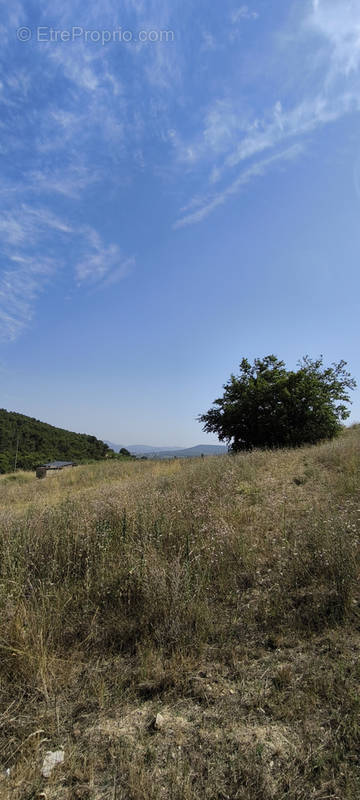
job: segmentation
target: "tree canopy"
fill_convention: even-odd
[[[221,441],[227,441],[232,451],[248,450],[257,447],[264,448],[289,447],[313,443],[335,437],[342,428],[342,424],[349,416],[347,405],[350,401],[349,393],[357,384],[346,369],[347,364],[343,360],[328,367],[324,366],[323,357],[313,360],[308,356],[303,357],[296,371],[287,370],[285,364],[273,354],[261,359],[255,359],[252,365],[245,357],[241,362],[239,376],[231,375],[229,380],[224,386],[224,395],[216,400],[212,408],[197,419],[204,424],[203,431],[216,434]]]

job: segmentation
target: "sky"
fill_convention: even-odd
[[[0,75],[0,348],[1,406],[74,431],[90,433],[116,443],[184,446],[217,441],[203,432],[196,416],[207,411],[244,356],[251,359],[273,353],[293,369],[304,354],[323,355],[327,364],[344,358],[352,375],[360,381],[359,321],[360,317],[360,3],[356,0],[256,0],[247,6],[232,0],[87,0],[0,1],[1,70]],[[360,421],[360,389],[354,391],[351,421]]]

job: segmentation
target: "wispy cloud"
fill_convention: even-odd
[[[134,260],[124,253],[118,242],[110,242],[86,222],[74,223],[72,219],[86,219],[86,197],[88,191],[96,182],[104,192],[115,182],[110,165],[117,163],[137,140],[137,159],[141,148],[139,109],[128,115],[122,76],[117,63],[119,49],[88,46],[80,42],[64,44],[17,44],[18,56],[30,57],[30,69],[9,66],[0,73],[0,102],[3,106],[0,152],[7,156],[6,171],[0,190],[0,226],[2,265],[0,292],[0,319],[2,340],[15,340],[33,319],[38,299],[51,282],[55,282],[62,270],[83,292],[87,288],[117,284],[135,264]],[[28,24],[34,29],[35,21],[63,29],[82,23],[85,7],[76,0],[66,0],[55,14],[52,4],[43,2],[38,16],[29,20],[24,4],[16,1],[2,10],[2,42],[9,45],[8,58],[9,63],[18,26]],[[84,27],[118,27],[118,5],[110,0],[86,10]],[[126,174],[120,184],[126,183]]]
[[[75,267],[75,273],[78,284],[88,283],[99,286],[101,284],[107,286],[117,283],[128,274],[130,270],[134,265],[136,259],[124,257],[119,246],[115,244],[105,245],[96,231],[85,227],[82,232],[84,239],[84,243],[83,247],[84,253],[82,257],[77,263]]]
[[[33,171],[29,174],[29,178],[33,191],[42,194],[48,194],[52,195],[56,193],[66,197],[76,199],[80,198],[83,191],[96,182],[100,181],[100,176],[99,172],[80,165],[73,162],[66,167],[55,169],[50,167]]]
[[[40,239],[44,232],[48,229],[62,233],[72,233],[72,229],[69,225],[46,208],[36,208],[23,204],[10,211],[5,211],[0,217],[0,230],[3,244],[19,246],[20,245],[32,246]]]
[[[0,218],[0,227],[3,262],[6,266],[0,280],[0,340],[5,341],[14,341],[30,323],[33,318],[37,300],[51,280],[55,280],[59,271],[66,269],[78,286],[113,285],[126,276],[135,263],[135,259],[124,256],[116,244],[105,244],[97,231],[87,225],[76,227],[44,207],[32,207],[24,204],[20,207],[4,214]],[[54,249],[54,236],[60,236],[66,247],[67,257],[58,255],[56,259],[46,253]]]
[[[184,140],[177,130],[171,130],[168,135],[175,152],[178,161],[184,163],[189,167],[196,166],[203,161],[208,161],[225,154],[235,145],[241,132],[246,131],[249,125],[248,113],[242,107],[241,101],[233,101],[228,98],[216,98],[204,112],[202,126],[196,137],[189,141]]]
[[[4,342],[16,340],[33,319],[36,302],[39,296],[44,290],[59,266],[54,260],[47,258],[35,258],[14,253],[9,259],[9,267],[3,271],[0,281],[0,340]]]
[[[201,206],[195,211],[182,217],[175,223],[174,228],[176,229],[201,222],[215,210],[220,206],[224,205],[229,198],[239,193],[253,179],[265,175],[267,171],[275,165],[295,160],[302,154],[303,148],[301,144],[297,144],[268,158],[255,163],[245,170],[233,181],[224,190],[202,198],[197,198],[193,204]]]
[[[223,179],[229,182],[228,187],[214,194],[212,191],[196,195],[189,201],[183,211],[190,210],[200,205],[198,210],[181,217],[175,224],[175,228],[201,221],[213,211],[241,189],[253,179],[262,175],[273,164],[283,160],[289,161],[301,154],[305,147],[304,137],[323,125],[333,122],[351,111],[360,110],[360,99],[356,93],[351,92],[332,99],[321,95],[313,99],[306,100],[291,109],[284,109],[279,100],[264,120],[256,119],[245,127],[244,117],[239,117],[227,104],[227,113],[223,116],[218,105],[207,117],[207,125],[204,130],[201,144],[197,143],[180,152],[180,157],[189,162],[196,162],[201,156],[211,161],[213,157],[225,154],[223,161],[212,167],[209,179],[209,186],[217,184]],[[247,161],[254,161],[235,181],[231,177],[232,171],[242,163]],[[282,147],[281,151],[263,160],[263,154],[267,151],[277,150]],[[299,141],[289,149],[288,144],[292,138]],[[237,145],[230,148],[236,138],[240,139]]]
[[[8,42],[13,36],[15,30],[22,24],[24,24],[27,17],[25,9],[21,0],[15,0],[10,4],[4,2],[2,3],[1,12],[0,35],[3,44]]]
[[[234,9],[231,13],[230,18],[232,23],[235,24],[239,23],[242,20],[255,20],[259,17],[259,13],[255,10],[251,10],[247,5],[243,5],[238,8]]]
[[[1,287],[1,321],[10,338],[15,338],[30,320],[42,291],[64,269],[80,291],[115,285],[133,268],[134,260],[123,248],[121,228],[117,236],[108,236],[102,217],[93,229],[93,186],[106,198],[115,197],[126,205],[126,187],[139,180],[136,191],[148,188],[155,173],[172,196],[184,198],[175,228],[198,223],[270,170],[290,163],[302,154],[308,139],[319,129],[360,108],[358,85],[360,62],[360,6],[358,0],[307,0],[298,12],[296,30],[289,20],[293,41],[277,50],[271,31],[266,39],[266,24],[253,25],[265,5],[229,3],[218,31],[215,12],[206,23],[201,19],[194,33],[194,5],[167,0],[124,0],[119,18],[119,0],[105,0],[85,6],[80,0],[64,0],[56,10],[50,0],[41,0],[37,14],[38,22],[65,29],[77,24],[89,29],[127,27],[132,30],[176,30],[176,43],[141,43],[101,46],[79,42],[13,45],[17,26],[35,24],[23,2],[3,3],[0,31],[4,47],[8,46],[6,67],[0,75],[1,131],[0,151],[4,156],[4,178],[0,191],[0,234],[4,268]],[[254,32],[269,49],[282,77],[272,89],[265,69],[254,68],[252,58],[242,58],[248,44],[244,32]],[[294,41],[309,54],[304,71],[299,58],[284,87],[283,74],[287,74],[290,48]],[[229,51],[229,34],[233,41],[241,35],[244,47]],[[134,213],[135,238],[142,226]],[[215,71],[211,71],[212,60],[217,62]]]
[[[351,92],[336,98],[336,101],[323,95],[311,99],[307,99],[292,109],[284,110],[280,101],[277,102],[271,113],[270,119],[262,121],[256,119],[247,135],[239,142],[235,150],[227,157],[225,165],[229,167],[235,167],[242,161],[250,158],[266,150],[274,147],[287,139],[308,134],[320,126],[334,121],[345,114],[351,111],[360,109],[360,98],[355,93]]]
[[[216,101],[211,108],[206,111],[202,130],[196,139],[186,142],[181,140],[177,131],[171,131],[171,140],[176,152],[178,160],[190,166],[196,166],[201,162],[212,162],[223,155],[224,161],[212,166],[211,182],[217,182],[227,169],[235,167],[240,163],[275,147],[282,145],[286,140],[308,134],[320,126],[334,121],[348,113],[360,109],[360,97],[357,92],[350,90],[336,96],[321,94],[312,98],[307,98],[292,108],[285,108],[279,99],[263,118],[256,117],[249,120],[249,111],[242,110],[239,104],[228,99]]]
[[[307,26],[326,40],[331,49],[331,73],[341,72],[347,75],[358,70],[360,65],[360,6],[358,0],[312,0],[312,9],[306,21]]]
[[[72,233],[72,228],[48,209],[39,207],[33,207],[23,204],[1,214],[0,223],[2,262],[4,266],[0,280],[0,340],[5,341],[14,341],[32,320],[37,299],[61,266],[60,256],[56,259],[47,254],[44,245],[48,235],[67,235]]]
[[[322,90],[317,92],[312,90],[310,68],[308,90],[302,99],[292,106],[280,99],[261,116],[252,114],[247,108],[245,113],[234,94],[223,101],[218,100],[211,109],[205,110],[202,131],[190,141],[184,142],[177,131],[172,140],[179,161],[185,163],[189,169],[202,171],[205,164],[209,165],[207,185],[190,199],[183,210],[192,212],[181,216],[174,227],[180,227],[201,221],[251,180],[261,175],[273,164],[284,159],[289,161],[304,150],[306,138],[322,127],[335,122],[348,114],[360,111],[360,96],[358,90],[358,82],[360,63],[360,7],[357,0],[311,0],[304,17],[299,37],[318,37],[317,47],[313,48],[313,66],[314,72],[322,68]],[[232,11],[231,19],[235,26],[241,19],[247,19],[257,12],[251,12],[248,6],[242,6]],[[234,181],[233,172],[241,164],[251,163]],[[222,181],[227,182],[228,186],[214,194],[212,187]],[[293,139],[296,145],[288,147]]]

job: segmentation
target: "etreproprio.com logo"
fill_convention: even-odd
[[[134,42],[145,43],[166,43],[175,41],[175,35],[174,31],[168,30],[144,30],[136,32],[126,29],[119,28],[112,30],[105,29],[89,30],[79,26],[74,26],[68,29],[56,29],[49,26],[40,26],[34,29],[24,26],[17,29],[16,33],[18,41],[26,43],[32,41],[40,43],[63,43],[80,41],[80,42],[101,44],[103,46],[110,43],[122,43],[126,44]]]

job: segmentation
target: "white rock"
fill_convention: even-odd
[[[48,778],[55,766],[64,762],[64,755],[65,755],[63,750],[58,750],[56,751],[48,751],[45,755],[42,770],[42,777]]]
[[[162,714],[160,713],[159,712],[156,716],[154,726],[156,730],[161,730],[164,726],[165,720]]]

